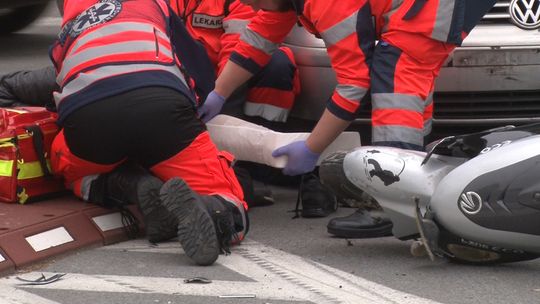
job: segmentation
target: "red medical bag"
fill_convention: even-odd
[[[0,108],[0,202],[9,203],[23,203],[34,201],[46,197],[51,194],[63,192],[65,189],[61,178],[53,176],[50,169],[50,151],[53,139],[59,131],[56,121],[57,115],[41,107],[14,107],[14,108]]]

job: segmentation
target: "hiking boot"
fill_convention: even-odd
[[[242,188],[244,195],[244,199],[250,208],[255,207],[264,206],[268,206],[274,204],[274,200],[270,188],[266,184],[253,180],[253,179],[249,170],[240,166],[236,165],[233,168],[238,181]]]
[[[216,261],[221,250],[215,225],[211,216],[208,212],[200,196],[191,190],[191,188],[182,180],[178,178],[173,178],[165,183],[161,188],[160,193],[161,201],[163,205],[177,220],[177,236],[187,256],[192,259],[195,263],[202,266],[211,265]]]
[[[388,219],[381,217],[372,215],[360,209],[348,216],[335,218],[330,220],[327,226],[327,232],[337,237],[346,238],[371,238],[388,236],[392,236],[392,222]]]
[[[153,243],[164,241],[176,237],[176,232],[177,222],[175,217],[171,216],[168,210],[163,207],[159,196],[159,192],[163,182],[143,168],[133,163],[125,163],[116,168],[115,170],[109,173],[99,175],[99,177],[91,183],[88,200],[108,208],[116,208],[125,210],[124,206],[135,203],[139,208],[144,218],[146,235],[149,241]]]
[[[296,218],[298,215],[300,202],[303,205],[300,213],[302,217],[306,218],[325,217],[337,210],[337,205],[338,205],[336,197],[332,191],[326,186],[322,184],[317,176],[313,173],[309,173],[302,176],[299,191],[297,198],[296,210]]]
[[[248,202],[247,202],[249,207],[256,207],[269,206],[274,204],[275,203],[272,191],[271,189],[266,183],[254,181],[253,186],[254,184],[254,194],[253,201],[252,203]]]
[[[145,224],[145,230],[148,241],[152,243],[157,243],[169,240],[177,236],[177,232],[178,220],[163,206],[160,197],[160,188],[164,185],[162,181],[155,177],[150,178],[143,178],[138,184],[137,190],[138,200],[138,205],[144,218]]]
[[[215,227],[217,236],[220,246],[220,253],[229,254],[231,245],[239,242],[241,238],[238,234],[238,232],[247,233],[248,224],[247,220],[247,216],[239,211],[237,206],[233,203],[228,201],[219,195],[213,195],[211,196],[201,196],[201,199],[212,219]]]

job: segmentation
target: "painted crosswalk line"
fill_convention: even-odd
[[[309,301],[315,303],[350,303],[361,304],[365,303],[436,304],[434,301],[392,289],[337,269],[249,240],[234,249],[231,255],[219,257],[218,263],[227,268],[250,279],[252,281],[236,281],[214,280],[209,284],[185,284],[183,278],[146,277],[140,276],[130,276],[69,273],[61,280],[51,284],[25,287],[30,293],[32,289],[43,289],[112,292],[129,293],[152,293],[176,295],[215,297],[234,294],[254,295],[259,299],[291,301]],[[135,240],[101,248],[97,250],[120,250],[129,252],[166,253],[181,253],[181,249],[176,242],[157,247],[149,246],[144,240]],[[18,291],[19,296],[12,294],[11,301],[8,297],[6,304],[24,303],[16,300],[24,297],[25,292],[21,292],[17,288],[19,281],[12,277],[0,279],[0,293],[5,288]],[[55,303],[44,299],[34,298],[32,304],[48,304]],[[39,277],[41,272],[24,274],[28,277]],[[46,277],[53,274],[44,273]]]

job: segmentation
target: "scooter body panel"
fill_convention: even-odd
[[[508,252],[512,250],[521,250],[540,254],[540,182],[537,177],[540,170],[540,135],[533,135],[528,137],[515,140],[505,140],[503,144],[494,145],[492,149],[484,149],[482,153],[464,163],[450,172],[439,182],[434,191],[429,205],[435,216],[435,220],[448,231],[460,237],[463,244],[482,249],[488,248],[493,251]]]
[[[426,164],[421,165],[426,156],[425,152],[414,151],[388,147],[366,146],[352,151],[345,156],[343,167],[346,176],[350,182],[376,199],[393,223],[393,235],[400,239],[406,239],[414,237],[418,234],[415,218],[415,198],[417,198],[421,209],[425,209],[438,183],[453,169],[467,160],[448,156],[433,155]]]

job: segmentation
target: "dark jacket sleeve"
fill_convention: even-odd
[[[49,108],[54,107],[53,91],[58,89],[56,82],[56,74],[53,66],[47,67],[35,70],[24,70],[11,73],[0,76],[0,107],[18,106],[22,105],[39,106],[43,106]]]

